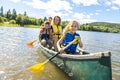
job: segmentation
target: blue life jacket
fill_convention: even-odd
[[[74,37],[81,36],[77,33],[72,34],[71,32],[67,32],[65,37],[61,45],[63,47],[67,45],[68,44],[70,44],[68,43],[72,41],[76,38]],[[64,51],[69,52],[73,54],[77,54],[76,50],[78,43],[79,42],[74,42],[74,43],[69,46],[69,47],[64,50]]]

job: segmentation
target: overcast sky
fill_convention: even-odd
[[[0,0],[0,7],[3,6],[4,10],[4,12],[8,11],[8,9],[16,9],[17,13],[22,13],[23,15],[24,11],[26,11],[28,16],[39,18],[44,18],[45,16],[47,17],[51,16],[53,17],[57,15],[61,17],[63,21],[64,20],[77,20],[81,23],[96,22],[111,22],[120,23],[120,0]]]

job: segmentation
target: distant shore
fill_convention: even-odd
[[[33,28],[40,28],[42,26],[36,25],[27,25],[21,26],[17,24],[13,24],[5,23],[0,23],[0,26],[4,26],[13,27],[20,27]]]

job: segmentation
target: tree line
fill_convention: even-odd
[[[11,10],[9,9],[5,14],[4,11],[3,6],[1,6],[0,11],[0,23],[9,22],[9,24],[17,24],[21,26],[28,25],[35,25],[42,26],[45,20],[46,22],[47,18],[46,17],[37,19],[38,18],[30,17],[28,16],[26,11],[22,14],[17,14],[16,10],[15,9]],[[108,32],[112,32],[116,33],[120,32],[120,24],[113,23],[101,22],[92,22],[94,23],[89,23],[81,24],[80,26],[80,30],[91,31]],[[62,26],[63,28],[67,25],[69,21],[62,21]]]
[[[1,6],[0,11],[0,22],[8,22],[12,24],[19,24],[20,26],[29,25],[40,25],[41,26],[44,22],[45,20],[46,22],[47,18],[45,16],[43,20],[42,18],[37,19],[33,17],[29,17],[27,16],[27,12],[26,11],[22,14],[17,14],[17,13],[15,9],[11,10],[9,9],[5,14],[4,11],[3,6]]]
[[[120,24],[116,23],[100,22],[92,22],[94,23],[90,23],[82,24],[81,26],[81,30],[92,31],[106,32],[111,32],[116,33],[120,32]]]

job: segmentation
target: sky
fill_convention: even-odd
[[[52,17],[56,16],[60,16],[63,22],[65,20],[71,21],[69,20],[76,20],[80,22],[78,23],[82,23],[99,22],[107,22],[116,23],[120,23],[120,0],[0,0],[0,7],[3,6],[4,12],[4,13],[8,11],[9,8],[12,12],[13,9],[15,9],[18,15],[19,13],[23,14],[26,10],[28,16],[30,17],[41,18],[47,17],[47,18],[51,16]]]

